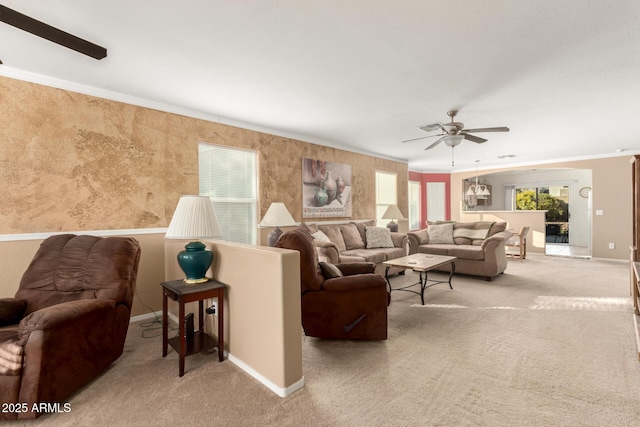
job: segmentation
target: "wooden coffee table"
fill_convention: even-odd
[[[426,288],[439,284],[446,283],[452,288],[451,280],[455,271],[455,263],[456,257],[450,256],[434,255],[419,253],[383,262],[385,266],[385,278],[389,286],[389,292],[398,290],[410,292],[420,295],[422,304],[424,306],[424,292]],[[387,274],[391,266],[411,269],[419,272],[419,282],[399,288],[392,288]],[[427,279],[427,272],[447,263],[451,263],[451,270],[449,276],[448,281],[440,281]],[[420,291],[408,289],[420,284]]]

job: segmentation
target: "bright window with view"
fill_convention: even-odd
[[[376,171],[376,224],[379,226],[385,226],[390,220],[382,220],[381,217],[384,213],[389,205],[393,204],[397,204],[397,179],[395,173]]]

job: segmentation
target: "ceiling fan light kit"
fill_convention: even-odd
[[[459,111],[455,110],[451,110],[446,113],[452,120],[448,123],[444,124],[439,122],[421,126],[420,129],[426,132],[441,130],[439,134],[415,138],[402,141],[404,143],[431,137],[439,136],[439,139],[425,149],[426,150],[433,148],[441,142],[448,146],[453,148],[461,143],[465,139],[480,144],[488,140],[471,134],[471,133],[484,132],[508,132],[510,128],[506,127],[476,128],[474,129],[464,129],[464,123],[453,121]],[[454,166],[453,153],[452,151],[452,166]]]
[[[464,139],[464,135],[450,135],[442,138],[443,142],[447,145],[451,147],[454,147],[460,144]]]

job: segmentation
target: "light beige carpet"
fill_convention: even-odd
[[[474,277],[454,276],[454,291],[442,284],[426,290],[426,306],[419,306],[419,295],[394,291],[389,309],[389,340],[382,342],[335,341],[306,338],[303,343],[305,387],[289,397],[281,399],[229,361],[219,363],[215,355],[195,355],[186,359],[186,375],[179,379],[176,353],[161,358],[161,338],[142,339],[140,325],[131,325],[124,355],[105,373],[70,399],[71,413],[48,415],[28,424],[65,426],[191,425],[388,426],[556,426],[640,426],[640,364],[637,359],[626,263],[591,260],[553,258],[532,254],[524,261],[511,260],[507,272],[490,283]],[[391,279],[396,286],[416,279],[415,272]]]

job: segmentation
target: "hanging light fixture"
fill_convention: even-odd
[[[478,166],[479,160],[476,160],[476,173],[475,184],[471,184],[465,195],[467,196],[469,206],[474,206],[475,202],[474,198],[477,199],[483,200],[487,199],[490,195],[490,191],[488,190],[487,186],[483,184],[479,184],[478,179]]]
[[[454,147],[460,144],[464,139],[464,135],[450,135],[442,138],[443,142],[447,145],[451,147]]]
[[[454,147],[460,144],[464,139],[464,135],[449,135],[444,137],[443,136],[442,140],[446,145],[452,148],[452,168],[454,165]]]

